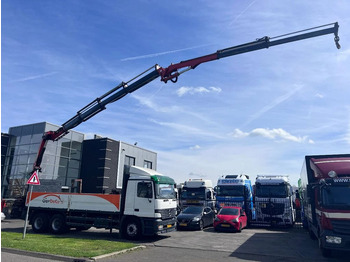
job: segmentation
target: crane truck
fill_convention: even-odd
[[[333,250],[341,250],[350,251],[350,154],[340,154],[338,155],[315,155],[305,156],[305,160],[301,172],[299,193],[301,194],[303,213],[303,225],[308,229],[310,237],[318,240],[319,248],[324,256],[330,256]]]
[[[126,232],[126,236],[130,238],[135,238],[144,233],[151,227],[154,233],[173,230],[174,227],[172,222],[175,217],[175,213],[176,203],[173,203],[171,197],[162,199],[165,205],[157,206],[153,197],[158,194],[156,181],[160,177],[151,171],[138,171],[134,168],[130,168],[131,172],[124,177],[124,188],[125,194],[121,193],[120,197],[114,196],[116,202],[107,200],[111,196],[102,195],[89,195],[61,194],[52,202],[68,201],[65,209],[59,210],[45,204],[44,196],[42,196],[43,201],[34,208],[29,214],[29,220],[35,230],[39,230],[41,222],[44,228],[47,227],[47,220],[51,221],[52,229],[53,233],[62,232],[53,228],[62,223],[64,227],[68,227],[70,223],[74,223],[70,219],[70,215],[83,218],[74,220],[75,226],[85,228],[96,224],[91,224],[86,225],[83,214],[77,207],[83,204],[75,204],[75,200],[80,203],[90,201],[98,203],[102,200],[113,203],[118,203],[109,205],[112,208],[107,211],[107,215],[96,208],[94,215],[101,214],[101,220],[109,219],[111,212],[116,214],[107,226],[103,221],[106,228],[114,228],[121,229],[121,233]],[[219,50],[214,53],[172,64],[165,68],[156,64],[127,82],[123,82],[101,96],[97,98],[77,112],[77,114],[67,121],[62,124],[60,128],[54,131],[47,131],[43,135],[35,161],[30,176],[37,172],[41,172],[41,165],[43,157],[48,141],[56,141],[66,135],[70,130],[104,110],[108,104],[112,103],[137,90],[158,78],[165,83],[169,81],[176,83],[180,75],[192,69],[195,69],[200,64],[232,56],[267,48],[283,44],[325,35],[330,34],[334,34],[334,38],[337,48],[340,48],[338,32],[339,27],[338,23],[329,24],[271,38],[266,36],[258,39],[252,42]],[[153,193],[152,197],[146,198],[152,207],[147,204],[148,208],[152,208],[152,212],[147,211],[143,212],[143,206],[137,207],[132,206],[137,196],[138,190],[132,190],[137,174],[139,175],[141,180],[147,182],[151,182]],[[170,177],[164,185],[170,187]],[[130,208],[135,211],[130,214],[128,211]],[[94,217],[94,221],[98,221],[98,217]],[[29,199],[29,191],[26,198]],[[92,211],[87,209],[86,213]],[[158,182],[161,186],[164,183]],[[166,213],[164,218],[162,213]]]

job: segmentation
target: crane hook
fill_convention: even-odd
[[[339,37],[337,34],[334,38],[334,39],[337,49],[340,49],[341,47],[341,45],[339,43],[340,38]]]

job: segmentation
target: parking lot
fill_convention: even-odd
[[[145,249],[123,254],[118,256],[118,261],[160,261],[166,257],[167,262],[176,261],[188,260],[188,256],[199,259],[191,259],[191,261],[299,261],[348,261],[349,254],[339,253],[335,253],[333,258],[327,259],[323,258],[318,248],[317,242],[310,239],[306,231],[300,228],[284,229],[258,228],[253,228],[243,229],[241,233],[231,233],[215,232],[211,226],[201,231],[178,231],[149,238],[142,239],[136,243],[147,247]],[[113,230],[111,235],[108,230],[94,228],[83,232],[71,231],[67,235],[74,237],[79,237],[111,239],[119,240],[119,235],[117,230]],[[9,220],[1,223],[2,230],[7,230],[23,232],[23,220]],[[102,261],[116,261],[116,258],[110,257]],[[32,233],[31,228],[29,226],[27,233]]]

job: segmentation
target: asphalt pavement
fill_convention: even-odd
[[[180,261],[198,261],[202,262],[207,261],[258,261],[262,262],[273,261],[299,262],[304,261],[349,261],[350,254],[336,252],[332,258],[323,258],[318,248],[317,241],[314,241],[309,238],[307,232],[302,229],[283,229],[253,228],[245,229],[240,233],[219,233],[214,231],[212,226],[201,231],[180,231],[164,234],[150,238],[145,238],[135,243],[142,247],[137,250],[129,251],[124,253],[108,254],[106,256],[95,258],[95,261],[101,262],[124,261],[165,261],[169,262]],[[88,261],[92,261],[90,259],[55,256],[50,256],[39,253],[27,252],[2,248],[1,257],[3,261],[23,262],[24,261],[32,262],[55,261],[73,261],[77,262]],[[71,231],[73,232],[66,234],[72,237],[79,235],[79,237],[102,239],[110,238],[119,240],[119,235],[117,231],[109,232],[109,230],[91,228],[90,230],[81,232]],[[23,232],[24,220],[9,220],[2,221],[1,226],[2,230],[19,232]],[[27,232],[31,233],[31,227],[28,227]]]

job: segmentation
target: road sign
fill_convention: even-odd
[[[40,183],[36,170],[32,175],[27,182],[27,184],[36,185],[40,185]]]

